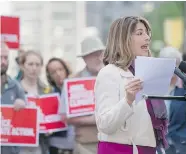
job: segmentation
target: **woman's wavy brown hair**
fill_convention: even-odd
[[[20,65],[24,65],[24,63],[25,63],[27,58],[29,55],[33,55],[37,56],[40,60],[41,61],[41,65],[43,65],[43,57],[37,52],[33,50],[29,50],[27,51],[26,51],[21,55],[19,63]]]
[[[103,55],[103,62],[105,65],[109,64],[113,64],[123,69],[125,69],[130,66],[135,57],[133,52],[132,52],[130,47],[131,43],[131,37],[138,23],[143,23],[147,30],[148,35],[150,36],[151,34],[151,29],[149,24],[147,20],[141,17],[134,16],[131,16],[127,17],[123,17],[116,20],[112,23],[109,33],[107,41],[106,48]],[[150,50],[149,52],[149,57],[150,55]]]

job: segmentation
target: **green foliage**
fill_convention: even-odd
[[[155,40],[160,40],[164,41],[164,29],[163,25],[165,20],[168,18],[172,18],[183,17],[184,13],[184,1],[173,1],[169,2],[160,2],[160,6],[154,9],[153,12],[144,15],[148,20],[150,22],[152,29],[152,43]]]

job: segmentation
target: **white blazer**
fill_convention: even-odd
[[[98,141],[104,141],[129,145],[133,145],[133,153],[138,154],[138,151],[136,145],[154,147],[156,147],[156,142],[152,125],[151,119],[147,109],[145,100],[141,100],[139,103],[134,102],[130,107],[126,101],[125,92],[125,87],[129,79],[134,77],[130,71],[125,71],[114,65],[110,64],[101,69],[96,79],[95,88],[95,95],[96,105],[95,110],[96,122],[98,130]]]

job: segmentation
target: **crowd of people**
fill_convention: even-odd
[[[135,99],[136,94],[143,88],[143,80],[135,78],[135,67],[134,60],[136,56],[142,56],[151,57],[150,45],[151,37],[151,28],[147,20],[141,17],[130,16],[117,19],[112,24],[109,32],[106,46],[104,46],[101,40],[96,36],[85,37],[81,44],[82,53],[77,56],[82,58],[86,65],[82,71],[78,72],[72,72],[71,68],[64,58],[52,57],[45,66],[44,65],[43,58],[40,54],[34,51],[20,51],[16,61],[19,66],[19,70],[16,77],[10,77],[7,73],[8,67],[9,49],[5,42],[1,42],[1,104],[12,104],[16,110],[24,109],[27,105],[25,98],[25,94],[40,95],[50,93],[59,93],[65,106],[64,91],[64,80],[70,78],[96,77],[95,90],[95,114],[91,115],[71,118],[67,118],[65,109],[59,108],[59,113],[68,124],[68,129],[63,131],[53,133],[39,134],[39,147],[0,146],[2,154],[81,154],[164,154],[184,154],[186,150],[186,103],[183,101],[164,101],[142,100],[136,104]],[[164,58],[175,58],[177,66],[185,57],[177,49],[168,46],[161,50],[159,57]],[[186,89],[183,88],[183,84],[175,74],[172,78],[168,94],[176,96],[181,96],[186,93]],[[45,69],[48,85],[44,84],[40,78],[41,70],[44,67]],[[16,97],[8,97],[13,94]]]

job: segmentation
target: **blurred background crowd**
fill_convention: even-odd
[[[182,1],[173,1],[169,2],[157,1],[155,2],[149,1],[71,1],[19,1],[5,1],[0,3],[0,10],[2,15],[15,16],[20,18],[20,45],[19,49],[10,49],[8,74],[12,77],[16,77],[20,82],[24,88],[25,92],[33,92],[30,87],[28,80],[30,77],[30,72],[31,62],[34,61],[38,68],[35,75],[35,79],[37,79],[41,68],[41,75],[40,79],[42,83],[49,84],[53,87],[55,92],[61,93],[61,89],[63,80],[72,74],[76,74],[76,77],[96,76],[98,72],[103,65],[99,58],[105,46],[109,29],[112,22],[119,17],[128,16],[143,16],[150,22],[152,29],[152,36],[151,49],[153,56],[171,58],[176,58],[179,62],[186,59],[186,2]],[[92,139],[91,143],[97,141],[95,128],[89,128],[88,132],[85,128],[76,127],[75,132],[76,136],[76,140],[82,140],[81,135],[87,139]],[[71,141],[74,142],[74,138],[62,141],[55,140],[55,133],[54,136],[50,141],[50,154],[55,153],[56,149],[51,144],[61,142],[60,146],[64,146],[68,147],[67,143]],[[171,82],[174,88],[170,89],[170,94],[175,87],[182,88],[182,83],[174,76]],[[180,149],[184,152],[186,147],[185,132],[186,127],[184,123],[183,131],[178,135],[185,137],[183,143],[184,148]],[[62,136],[74,136],[74,130],[70,127],[68,131],[73,134],[62,134]],[[182,115],[178,115],[179,110],[174,112],[175,119],[183,119]],[[93,154],[97,153],[89,147],[88,148],[90,153],[85,150],[83,154]],[[73,120],[68,123],[76,126],[76,121]],[[39,83],[38,82],[42,92],[43,85]],[[45,141],[44,137],[41,137],[42,143]],[[182,94],[186,91],[183,91],[177,94]],[[24,72],[24,77],[22,77],[22,72]],[[57,56],[59,59],[52,58]],[[78,123],[82,122],[80,118]],[[84,38],[90,38],[85,40]]]
[[[81,70],[85,65],[82,59],[75,56],[81,52],[81,48],[80,43],[85,36],[90,35],[98,35],[105,45],[106,42],[108,31],[111,24],[116,18],[131,15],[138,15],[143,16],[148,19],[152,27],[152,38],[151,49],[154,55],[158,56],[160,49],[165,46],[168,45],[178,48],[180,52],[184,52],[185,31],[186,5],[184,1],[154,1],[156,2],[150,1],[45,1],[22,1],[18,2],[14,1],[2,1],[0,7],[1,15],[18,16],[20,19],[20,47],[19,51],[12,51],[9,69],[9,73],[14,76],[17,74],[17,66],[14,60],[21,51],[20,50],[24,50],[32,49],[40,53],[44,59],[44,63],[45,65],[49,58],[55,56],[60,57],[64,57],[72,67],[74,71]],[[42,73],[42,78],[46,81],[44,73]]]

